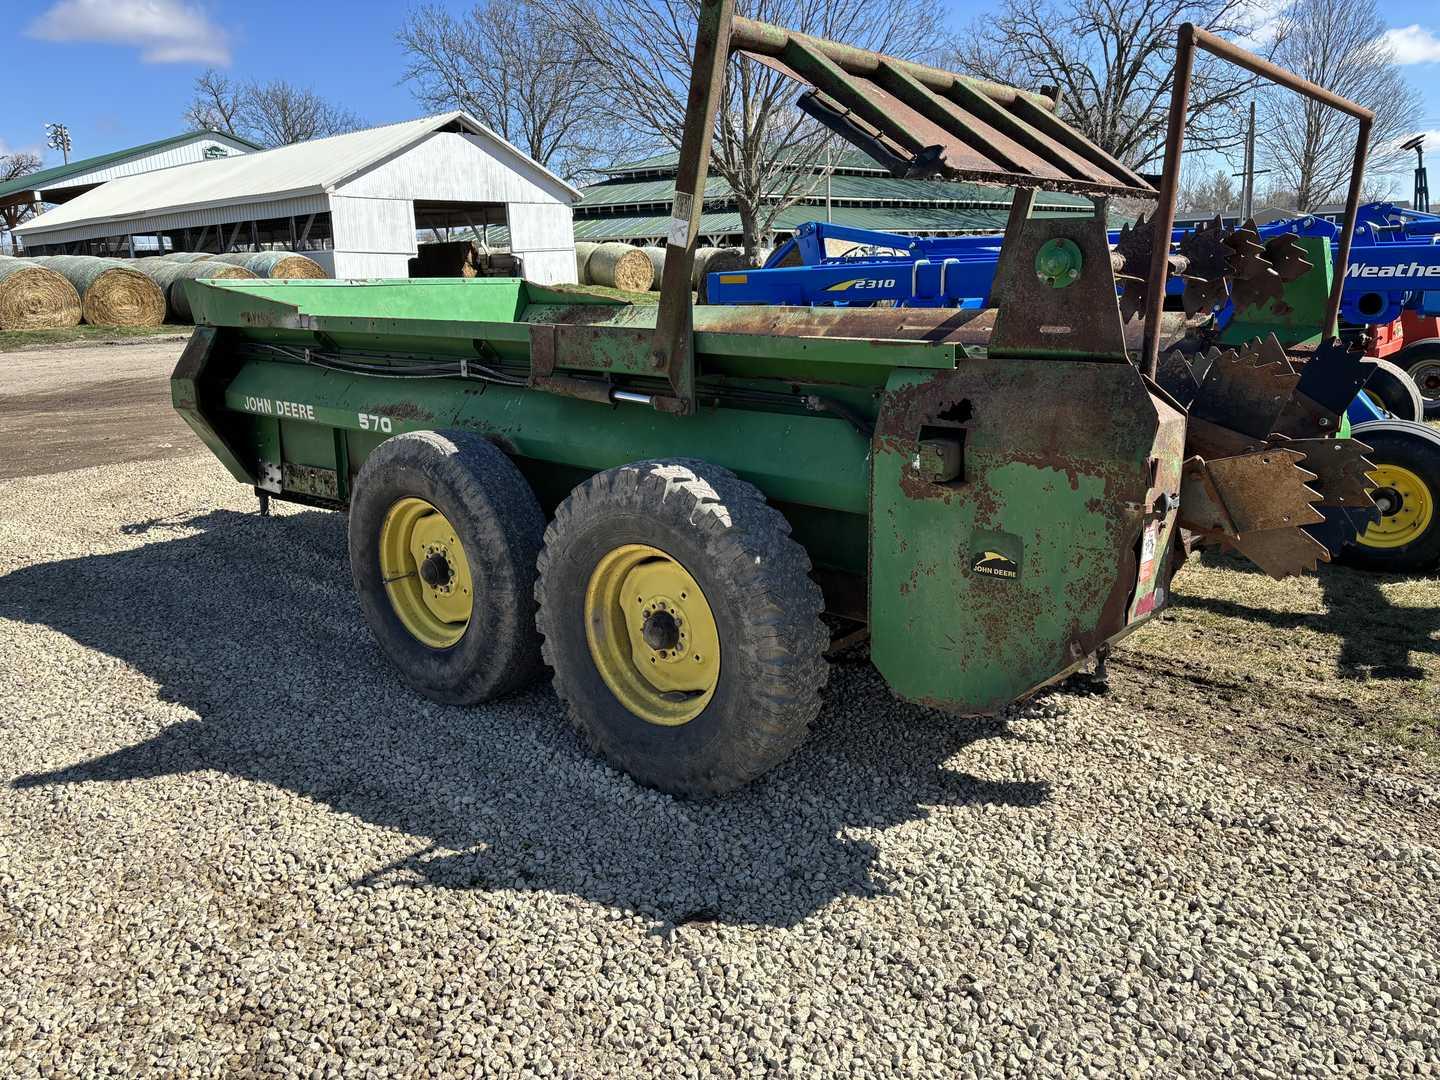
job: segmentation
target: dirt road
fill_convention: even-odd
[[[201,444],[171,406],[168,380],[185,343],[174,340],[116,345],[60,347],[0,354],[0,480],[48,474],[100,464],[162,459],[199,450]]]

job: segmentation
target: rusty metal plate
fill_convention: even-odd
[[[1041,189],[1156,199],[1155,186],[1054,115],[1052,103],[1035,95],[737,17],[732,25],[731,48],[809,88],[798,102],[800,107],[901,176],[932,176]]]
[[[1231,542],[1239,552],[1273,578],[1280,579],[1316,570],[1319,562],[1330,562],[1330,555],[1325,546],[1301,529],[1284,528],[1247,534]]]
[[[1264,438],[1274,431],[1279,417],[1289,404],[1299,382],[1299,375],[1295,373],[1273,337],[1266,343],[1253,342],[1241,352],[1225,352],[1214,358],[1201,382],[1190,409],[1191,415],[1257,438]]]
[[[1233,523],[1237,535],[1321,523],[1325,518],[1315,507],[1322,496],[1307,484],[1317,476],[1300,466],[1305,456],[1298,451],[1271,448],[1205,462],[1210,479]]]
[[[1353,439],[1317,438],[1284,441],[1283,448],[1305,453],[1304,468],[1316,474],[1316,479],[1309,485],[1321,493],[1320,506],[1355,508],[1374,507],[1371,491],[1376,487],[1366,474],[1375,467],[1365,456],[1371,448]]]
[[[338,472],[334,469],[285,462],[282,467],[282,486],[284,490],[302,493],[320,498],[333,500],[338,498]]]
[[[1204,461],[1199,456],[1185,460],[1181,479],[1179,521],[1183,529],[1213,537],[1235,537],[1237,530]]]
[[[989,346],[991,356],[1065,356],[1089,359],[1127,359],[1126,338],[1119,308],[1103,205],[1097,205],[1094,216],[1086,218],[1035,218],[1028,216],[1034,203],[1034,191],[1016,191],[992,287],[991,304],[998,310]],[[1067,287],[1057,288],[1045,283],[1036,272],[1037,258],[1042,246],[1054,240],[1070,241],[1080,250],[1081,273]]]

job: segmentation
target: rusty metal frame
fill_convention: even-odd
[[[734,14],[734,0],[702,0],[668,235],[657,317],[651,354],[656,373],[665,375],[675,399],[671,411],[686,414],[693,411],[695,388],[695,364],[693,352],[693,315],[690,285],[716,115],[724,89]]]
[[[792,78],[807,88],[799,106],[859,145],[871,144],[907,174],[934,175],[1017,187],[1151,198],[1158,194],[1151,182],[1091,143],[1055,115],[1055,95],[1029,92],[826,40],[735,15],[734,0],[701,0],[696,40],[660,292],[660,304],[650,353],[651,372],[669,382],[669,395],[655,395],[655,406],[684,414],[694,409],[695,369],[690,283],[716,114],[724,91],[728,56],[737,51]]]
[[[1332,337],[1337,333],[1339,311],[1357,215],[1374,112],[1302,78],[1211,33],[1187,23],[1179,28],[1174,76],[1157,216],[1154,225],[1156,238],[1169,238],[1173,230],[1180,169],[1195,53],[1197,47],[1272,82],[1355,118],[1359,124],[1333,285],[1327,305],[1324,333]],[[1169,249],[1168,242],[1158,239],[1153,248],[1147,283],[1144,345],[1141,360],[1146,374],[1155,377],[1160,349],[1160,324],[1164,301]]]

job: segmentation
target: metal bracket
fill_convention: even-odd
[[[1093,217],[1035,218],[1031,216],[1035,200],[1034,189],[1016,189],[991,292],[991,304],[998,309],[988,349],[989,355],[998,357],[1071,356],[1087,359],[1128,359],[1106,227],[1106,199],[1096,199]],[[1067,240],[1080,250],[1081,271],[1066,287],[1057,288],[1043,281],[1035,269],[1040,249],[1053,240]]]

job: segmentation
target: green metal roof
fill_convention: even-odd
[[[191,131],[153,142],[75,161],[45,169],[0,184],[0,198],[19,192],[27,192],[58,186],[57,182],[98,169],[119,161],[164,149],[203,135],[219,136],[236,141],[258,151],[264,147],[238,136],[220,132]]]
[[[1006,209],[922,208],[875,208],[843,206],[832,208],[831,219],[834,223],[860,228],[907,233],[997,232],[1004,231],[1008,216]],[[647,239],[665,237],[670,216],[663,215],[620,215],[574,219],[574,239],[591,241]],[[802,223],[824,219],[824,208],[804,205],[787,208],[777,216],[772,228],[781,232],[791,232]],[[738,213],[716,212],[702,215],[699,231],[702,236],[740,234],[741,227]]]
[[[678,153],[672,150],[635,162],[616,164],[600,170],[613,178],[622,178],[640,173],[664,171],[673,172],[678,168]],[[834,155],[834,165],[836,169],[858,171],[880,175],[888,175],[888,170],[868,155],[855,148],[846,146],[837,150]]]
[[[940,204],[962,204],[1009,207],[1014,189],[974,183],[939,180],[913,180],[836,174],[829,179],[830,202],[851,201],[867,203]],[[618,206],[652,206],[667,211],[674,194],[674,180],[652,180],[635,182],[607,182],[584,188],[584,198],[574,206],[577,218],[589,216],[585,211]],[[1068,193],[1040,192],[1041,206],[1089,206],[1089,199]],[[707,181],[705,196],[707,203],[726,201],[731,195],[731,187],[721,178],[711,176]],[[822,178],[805,198],[808,203],[824,205],[826,185]]]

